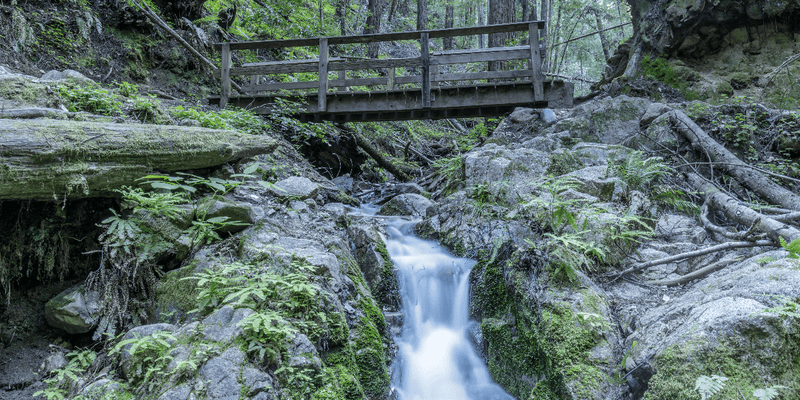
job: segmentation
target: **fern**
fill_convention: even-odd
[[[724,383],[728,378],[722,376],[714,375],[710,376],[702,375],[697,378],[694,390],[700,394],[702,400],[706,400],[723,389]]]
[[[777,398],[780,394],[777,389],[785,389],[788,387],[780,385],[776,385],[765,389],[757,389],[753,392],[753,396],[760,400],[772,400]]]
[[[783,248],[789,252],[788,258],[792,259],[796,259],[800,258],[799,254],[800,252],[800,238],[796,239],[790,243],[787,243],[781,236],[780,243]]]
[[[621,160],[617,159],[609,159],[608,166],[608,171],[614,175],[628,193],[633,190],[637,190],[647,194],[651,186],[659,183],[661,179],[671,171],[671,168],[666,165],[661,157],[657,157],[643,158],[643,152],[634,151],[626,158]]]

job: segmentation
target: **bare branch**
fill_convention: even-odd
[[[698,270],[674,279],[670,279],[650,281],[645,282],[649,284],[659,286],[675,286],[689,282],[698,279],[700,279],[714,272],[722,269],[729,265],[741,260],[743,257],[735,257],[730,259],[726,259],[718,261]]]

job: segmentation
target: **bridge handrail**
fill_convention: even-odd
[[[544,29],[545,21],[528,21],[515,23],[462,28],[365,35],[250,42],[217,43],[213,46],[221,52],[221,67],[218,72],[221,79],[220,107],[224,107],[231,96],[231,76],[309,72],[319,72],[318,82],[290,84],[280,84],[283,89],[309,89],[318,88],[318,112],[325,112],[327,108],[327,94],[330,87],[350,86],[343,73],[345,70],[389,68],[390,75],[386,79],[389,89],[403,78],[394,76],[394,67],[422,67],[419,81],[411,78],[408,82],[421,82],[422,108],[431,108],[431,83],[446,80],[441,77],[431,77],[431,71],[438,75],[438,65],[461,63],[529,59],[531,68],[529,74],[517,74],[517,78],[530,76],[536,101],[544,101],[543,77],[541,73],[541,53],[539,45],[539,29]],[[367,59],[355,61],[335,60],[328,57],[331,44],[364,43],[396,40],[420,40],[420,57],[390,59]],[[515,32],[529,30],[529,45],[525,46],[483,49],[471,52],[448,52],[430,54],[429,39],[492,33]],[[293,47],[319,46],[319,58],[315,60],[286,62],[273,64],[244,66],[232,68],[231,51],[236,50]],[[492,71],[488,74],[450,74],[453,80],[462,80],[474,77],[500,78],[502,76],[490,76],[499,72]],[[339,71],[339,81],[330,81],[327,74],[331,71]]]
[[[386,41],[409,40],[418,40],[422,33],[427,33],[430,39],[450,37],[523,31],[529,30],[530,24],[535,23],[539,29],[545,29],[545,21],[528,21],[514,23],[490,25],[475,27],[453,28],[434,30],[428,30],[352,36],[342,36],[295,39],[260,41],[253,41],[222,43],[213,43],[214,50],[221,51],[224,45],[229,45],[231,50],[264,49],[294,47],[305,47],[318,46],[321,39],[327,39],[329,45],[346,44],[359,44]]]

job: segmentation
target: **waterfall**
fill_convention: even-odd
[[[477,323],[469,319],[468,293],[469,289],[469,272],[476,262],[469,259],[454,257],[437,243],[419,239],[411,233],[414,223],[406,220],[392,219],[388,227],[387,249],[397,269],[402,302],[403,326],[401,333],[395,340],[399,348],[392,381],[400,400],[512,400],[513,398],[491,379],[487,368],[468,337],[468,329]]]

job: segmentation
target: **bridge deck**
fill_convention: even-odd
[[[496,116],[512,111],[516,106],[564,108],[572,106],[573,83],[559,81],[544,81],[540,68],[543,56],[539,41],[539,30],[545,26],[542,20],[529,22],[478,27],[342,37],[255,42],[219,43],[214,46],[222,52],[222,67],[218,73],[222,87],[221,96],[209,98],[210,102],[224,107],[228,104],[253,110],[262,114],[270,113],[277,98],[295,101],[306,106],[295,116],[304,121],[371,121]],[[430,53],[430,38],[450,37],[526,30],[529,34],[529,45],[483,49],[465,49]],[[330,44],[365,43],[411,39],[419,40],[420,52],[416,57],[386,59],[367,59],[342,55],[329,58]],[[236,50],[291,47],[319,46],[319,57],[315,59],[251,63],[233,66],[231,52]],[[317,81],[276,82],[263,76],[316,71]],[[517,67],[527,64],[527,68],[512,70],[476,70],[475,65],[490,63],[509,65],[512,60],[525,60],[516,63]],[[356,70],[378,70],[382,76],[362,77],[346,74]],[[232,83],[231,76],[250,77],[249,83],[239,86]],[[231,85],[235,85],[239,95],[231,95]],[[397,72],[405,70],[406,76],[399,76]],[[329,77],[331,72],[336,73],[336,80]]]

